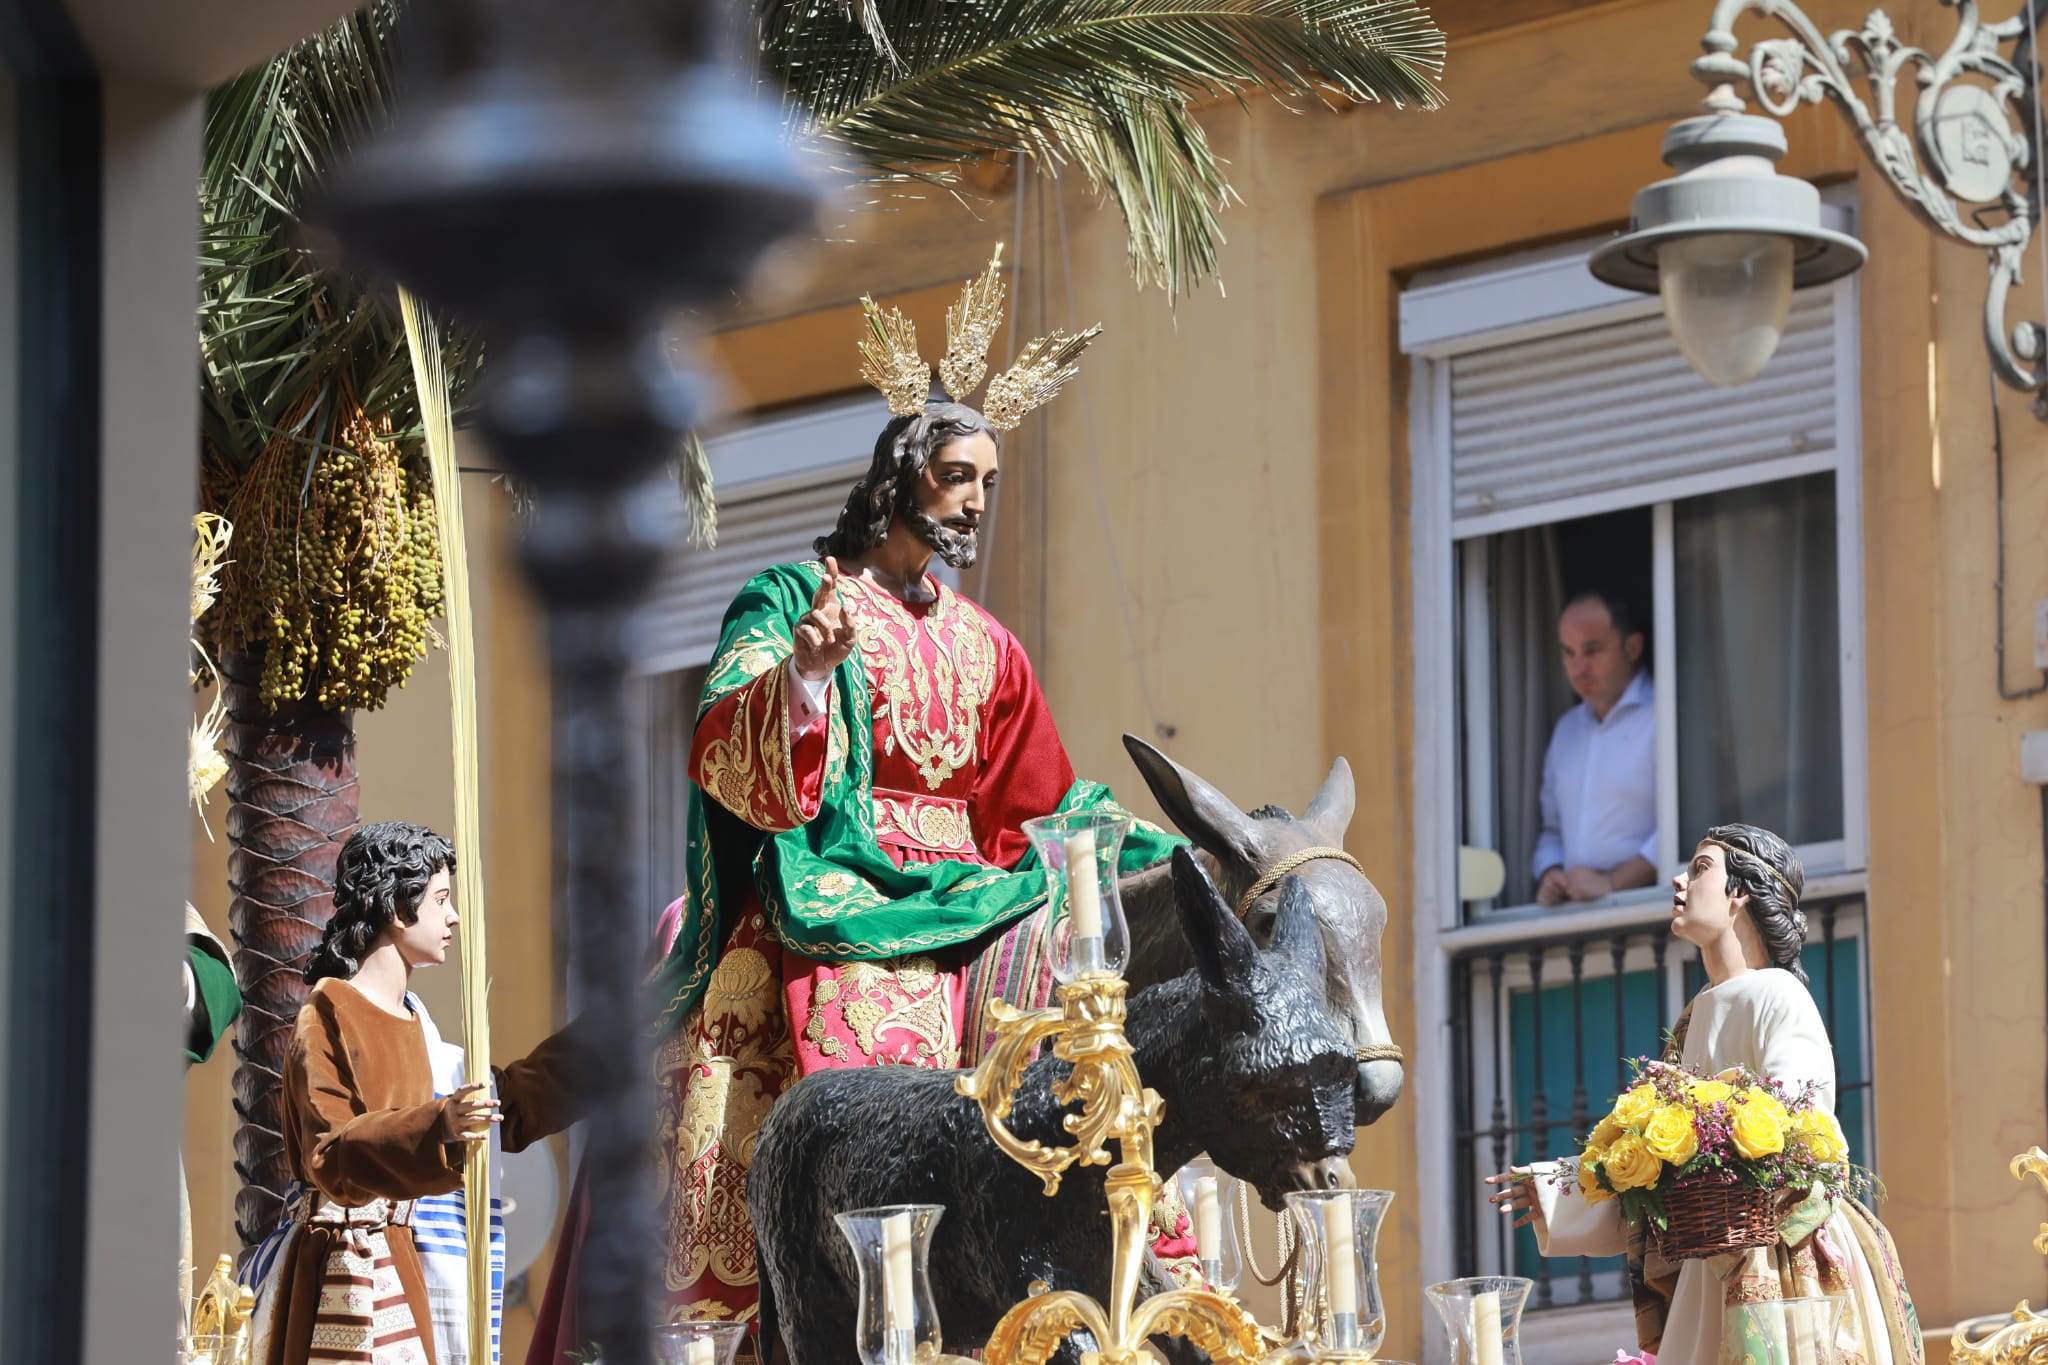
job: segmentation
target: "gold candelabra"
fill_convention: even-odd
[[[987,1345],[991,1365],[1043,1365],[1068,1335],[1084,1329],[1096,1337],[1098,1365],[1136,1365],[1149,1335],[1186,1338],[1224,1365],[1267,1360],[1267,1341],[1258,1323],[1231,1296],[1207,1290],[1178,1289],[1137,1302],[1146,1233],[1162,1182],[1153,1167],[1153,1132],[1164,1110],[1160,1096],[1141,1082],[1125,1032],[1127,984],[1119,975],[1090,973],[1056,987],[1058,1005],[1028,1012],[994,1001],[988,1015],[998,1038],[975,1071],[956,1082],[959,1093],[979,1104],[988,1130],[1003,1152],[1040,1177],[1051,1196],[1069,1166],[1110,1164],[1106,1143],[1115,1141],[1119,1155],[1105,1177],[1112,1238],[1110,1297],[1107,1306],[1078,1291],[1036,1292],[1003,1315]],[[1064,1121],[1075,1142],[1058,1146],[1020,1138],[1006,1126],[1026,1068],[1043,1042],[1073,1070],[1052,1089],[1056,1101],[1081,1107]],[[1271,1355],[1275,1361],[1295,1358],[1284,1349]]]
[[[1982,1328],[1967,1324],[1957,1327],[1951,1339],[1951,1365],[2022,1365],[2048,1357],[2048,1317],[2034,1313],[2023,1299],[2012,1312],[2010,1321],[1981,1336],[1971,1335]],[[2048,1188],[2048,1152],[2037,1146],[2013,1158],[2008,1168],[2015,1179],[2024,1181],[2030,1174]],[[2033,1244],[2036,1251],[2048,1256],[2048,1223],[2042,1224]]]
[[[192,1305],[190,1336],[180,1359],[187,1365],[249,1365],[251,1354],[250,1319],[254,1304],[254,1291],[236,1281],[231,1257],[223,1254]]]

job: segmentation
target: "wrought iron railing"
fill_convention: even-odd
[[[1517,1232],[1486,1203],[1480,1177],[1515,1164],[1568,1154],[1628,1080],[1628,1060],[1658,1053],[1684,1001],[1704,982],[1695,950],[1671,937],[1665,908],[1647,903],[1635,914],[1620,914],[1598,927],[1546,932],[1543,918],[1526,921],[1526,932],[1505,938],[1497,932],[1452,948],[1453,1182],[1456,1192],[1455,1255],[1458,1275],[1507,1272],[1533,1278],[1532,1310],[1625,1299],[1628,1294],[1619,1258],[1548,1259],[1539,1255],[1531,1232]],[[1874,1167],[1862,899],[1854,894],[1809,902],[1813,933],[1803,961],[1836,1050],[1838,1111],[1856,1160]]]

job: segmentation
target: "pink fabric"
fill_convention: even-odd
[[[1162,1235],[1153,1242],[1152,1250],[1158,1257],[1168,1260],[1196,1256],[1199,1247],[1193,1234],[1189,1215],[1181,1214],[1176,1217],[1172,1233]]]
[[[799,1077],[824,1069],[903,1064],[949,1070],[960,1066],[966,991],[957,950],[941,955],[838,964],[815,961],[785,949],[783,957],[784,990]]]

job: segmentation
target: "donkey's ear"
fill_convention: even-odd
[[[1316,921],[1313,897],[1300,877],[1290,876],[1282,881],[1278,912],[1269,950],[1281,954],[1298,966],[1311,980],[1320,980],[1326,968],[1320,930]]]
[[[1355,784],[1348,762],[1340,756],[1335,760],[1327,778],[1302,817],[1302,823],[1310,827],[1318,838],[1330,845],[1341,847],[1355,808]]]
[[[1126,733],[1124,743],[1145,782],[1173,824],[1197,846],[1229,864],[1229,870],[1250,882],[1264,863],[1264,833],[1259,824],[1199,776],[1186,769],[1143,740]]]
[[[1232,912],[1194,856],[1184,847],[1176,847],[1171,855],[1175,900],[1199,975],[1206,984],[1234,998],[1247,998],[1253,990],[1257,949],[1251,937]]]

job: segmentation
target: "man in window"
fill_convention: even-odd
[[[1655,711],[1651,677],[1641,665],[1645,639],[1619,595],[1594,589],[1572,598],[1559,618],[1559,640],[1567,678],[1581,701],[1557,721],[1545,758],[1540,797],[1541,829],[1532,862],[1540,905],[1597,901],[1615,892],[1654,884],[1657,846]]]

